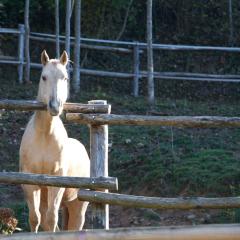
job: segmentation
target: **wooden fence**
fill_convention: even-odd
[[[28,175],[20,173],[0,173],[0,182],[4,182],[20,184],[40,184],[53,186],[76,187],[81,187],[93,189],[102,189],[102,191],[80,190],[78,196],[79,200],[93,201],[93,227],[109,229],[109,213],[108,204],[113,204],[130,207],[137,207],[163,209],[194,209],[209,208],[213,209],[218,208],[240,208],[240,197],[210,198],[197,197],[193,198],[163,198],[139,196],[135,196],[104,192],[104,189],[117,190],[117,179],[108,177],[108,125],[114,124],[123,125],[150,125],[163,126],[186,127],[240,127],[240,118],[216,117],[203,116],[197,117],[184,116],[172,117],[166,117],[131,115],[110,115],[110,106],[103,100],[93,100],[86,104],[79,104],[69,103],[64,105],[64,109],[68,112],[65,118],[71,122],[86,124],[90,125],[90,148],[91,170],[91,178],[82,178],[58,177],[32,174]],[[101,231],[97,232],[93,231],[88,231],[65,233],[43,233],[37,235],[25,234],[17,234],[5,239],[66,239],[66,238],[74,240],[82,237],[89,240],[96,239],[146,239],[193,239],[213,239],[215,240],[240,239],[240,224],[236,225],[212,225],[183,228],[149,228]],[[2,100],[0,103],[0,109],[33,110],[45,110],[46,106],[42,103],[31,101]]]
[[[120,54],[131,54],[133,59],[132,62],[132,70],[128,72],[117,72],[100,70],[80,68],[80,73],[83,75],[128,79],[133,79],[133,88],[132,92],[134,96],[139,96],[139,79],[147,77],[148,73],[147,71],[141,70],[141,55],[146,49],[148,44],[140,42],[116,41],[96,39],[81,38],[80,48],[90,49],[98,51],[108,51]],[[0,56],[0,63],[5,64],[13,64],[18,66],[18,79],[19,83],[23,83],[23,68],[26,64],[33,68],[42,68],[41,64],[37,63],[29,62],[29,57],[26,58],[26,52],[24,55],[24,43],[26,36],[26,30],[24,26],[20,24],[18,29],[0,28],[0,34],[13,34],[18,36],[18,54],[16,57],[4,56]],[[181,80],[202,81],[225,82],[240,83],[240,75],[227,74],[223,75],[217,74],[207,74],[183,72],[153,72],[154,79],[168,79]],[[240,52],[240,48],[234,47],[198,46],[181,45],[161,44],[151,44],[154,51],[160,50],[181,51],[210,51],[233,52]],[[50,34],[30,32],[32,33],[27,34],[27,39],[29,35],[29,40],[34,41],[56,42],[56,35]],[[59,36],[59,44],[65,44],[66,40],[70,42],[66,45],[73,45],[75,38],[71,37]],[[29,56],[29,48],[27,54]]]
[[[3,237],[2,239],[7,240],[34,240],[32,239],[41,240],[84,240],[149,240],[240,240],[240,224],[222,224],[216,225],[210,224],[212,225],[189,226],[185,227],[178,227],[174,226],[168,227],[158,227],[136,228],[128,228],[104,230],[88,230],[77,232],[61,232],[51,233],[47,232],[35,234],[36,233],[26,233],[14,234],[10,236]]]

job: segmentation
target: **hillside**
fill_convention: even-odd
[[[111,126],[109,130],[109,175],[118,177],[120,186],[120,192],[133,194],[153,196],[237,196],[240,191],[240,156],[239,152],[240,146],[240,129],[181,129],[165,127],[155,127]],[[209,211],[189,211],[185,212],[159,211],[136,209],[124,209],[113,207],[111,213],[111,226],[179,224],[187,223],[188,224],[208,222],[238,222],[240,217],[239,210]],[[216,98],[210,96],[205,100],[182,98],[158,98],[154,112],[163,115],[206,115],[239,116],[240,108],[237,96],[231,99],[223,96]],[[18,151],[24,128],[31,114],[27,112],[8,111],[0,110],[0,162],[1,160],[0,171],[18,171]],[[101,87],[95,91],[82,92],[78,95],[72,95],[69,101],[86,103],[90,99],[106,99],[112,106],[112,113],[125,114],[149,114],[145,97],[134,98],[128,95],[119,95]],[[14,74],[6,74],[2,67],[1,78],[0,99],[34,99],[37,91],[37,81],[29,85],[18,85],[15,81]],[[27,210],[20,187],[1,185],[0,190],[1,195],[0,204],[15,209],[21,226],[26,230]],[[82,141],[88,148],[89,142],[88,127],[64,123],[70,135]],[[32,73],[37,76],[38,72]]]

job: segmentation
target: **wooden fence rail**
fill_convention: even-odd
[[[71,113],[67,113],[66,117],[69,122],[73,122],[83,124],[97,124],[120,125],[133,125],[137,126],[148,125],[163,126],[167,126],[185,128],[216,128],[221,127],[219,128],[227,127],[229,128],[240,127],[240,117],[232,117],[210,116],[156,116],[134,115],[125,115],[103,114],[91,114]]]
[[[6,236],[1,239],[8,240],[50,240],[78,240],[82,239],[87,240],[240,240],[240,224],[212,224],[210,225],[187,226],[156,227],[124,228],[105,230],[88,230],[77,232],[63,232],[51,233],[47,232],[35,234],[36,233],[26,233],[14,234],[11,236]]]
[[[16,172],[0,172],[0,183],[23,184],[36,185],[51,186],[69,188],[73,188],[106,189],[117,190],[118,188],[118,183],[117,178],[111,177],[93,177],[89,178],[85,177],[72,177],[60,176],[56,176],[41,174],[22,173]]]
[[[134,52],[131,49],[118,47],[104,46],[96,45],[92,45],[84,43],[81,43],[81,48],[89,49],[94,50],[98,50],[114,52],[119,53],[128,54]],[[30,35],[30,39],[38,41],[51,42],[53,42],[53,44],[56,40],[52,38],[40,37]],[[66,43],[62,40],[58,41],[62,44]],[[73,42],[71,42],[70,45],[73,45]]]
[[[240,197],[226,197],[216,198],[194,197],[186,197],[170,198],[154,197],[138,196],[121,194],[113,193],[108,193],[97,191],[80,190],[78,198],[81,200],[93,202],[98,203],[102,203],[114,205],[118,205],[126,207],[142,208],[165,209],[180,209],[184,210],[195,209],[212,209],[233,208],[240,208]]]
[[[168,72],[169,73],[154,72],[154,79],[163,79],[191,81],[199,81],[218,82],[235,83],[239,83],[240,79],[238,75],[232,75],[228,74],[224,75],[210,74],[204,74],[185,72],[180,73]],[[140,65],[134,64],[134,73],[117,72],[111,71],[96,70],[83,68],[80,69],[80,73],[83,75],[102,77],[116,78],[120,78],[127,79],[134,78],[133,89],[133,95],[138,97],[139,86],[137,81],[141,78],[147,78],[147,71],[141,71],[136,68]],[[8,56],[0,57],[0,63],[6,64],[17,65],[21,64],[26,65],[25,61],[21,62],[16,58],[12,58]],[[30,63],[32,68],[41,69],[43,64],[35,63]],[[138,58],[133,61],[138,62]],[[137,52],[134,56],[138,56]]]
[[[0,27],[0,33],[11,34],[18,34],[21,32],[17,29],[7,28],[4,28]]]
[[[199,81],[218,82],[235,83],[239,83],[240,79],[238,75],[232,75],[228,74],[224,75],[210,74],[201,74],[197,73],[183,72],[182,75],[179,73],[170,72],[168,73],[154,72],[154,79],[163,79],[191,81]],[[139,86],[137,81],[141,78],[147,78],[147,71],[140,71],[137,68],[138,65],[134,64],[134,73],[117,72],[111,71],[96,70],[83,68],[80,69],[80,73],[83,75],[102,77],[117,78],[127,79],[134,78],[133,89],[133,95],[138,97]],[[8,56],[4,58],[0,56],[0,63],[6,64],[17,65],[21,64],[25,66],[26,62],[21,62],[16,58],[12,58]],[[32,68],[41,69],[43,64],[35,63],[30,63]],[[136,58],[135,62],[139,61]],[[200,74],[202,76],[196,76]],[[137,56],[138,54],[134,54]]]
[[[178,50],[199,51],[213,51],[234,52],[240,52],[240,48],[238,47],[231,47],[211,46],[196,46],[192,45],[174,44],[162,44],[154,43],[153,46],[154,49],[169,50]],[[128,46],[134,46],[137,42],[123,41],[107,40],[103,39],[83,38],[81,38],[81,41],[84,42],[92,43],[107,44],[119,45]],[[55,34],[39,33],[35,32],[31,32],[32,37],[33,36],[39,36],[46,37],[55,38]],[[141,48],[145,49],[147,46],[147,44],[143,42],[138,42],[138,44]],[[60,39],[65,39],[65,36],[61,35],[60,34]],[[71,40],[74,40],[74,37],[71,37]]]
[[[25,111],[42,110],[46,110],[47,108],[46,104],[37,101],[19,100],[14,100],[2,99],[4,100],[0,100],[0,109],[16,110]],[[92,113],[106,113],[110,112],[111,106],[112,105],[104,104],[91,104],[71,103],[65,103],[64,106],[64,110],[67,112],[71,112]]]

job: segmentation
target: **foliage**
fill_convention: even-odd
[[[157,0],[153,2],[153,42],[162,43],[226,46],[230,46],[228,1],[214,1],[172,0],[168,1]],[[116,39],[121,31],[128,8],[130,4],[126,25],[121,36],[120,40],[141,41],[146,41],[146,0],[141,0],[90,0],[82,2],[82,22],[81,29],[82,37],[106,39]],[[188,72],[216,74],[238,74],[240,67],[239,53],[232,53],[207,51],[195,52],[156,50],[154,54],[154,71],[165,71]],[[239,89],[232,84],[226,83],[218,84],[201,82],[156,80],[156,96],[181,97],[190,98],[194,95],[205,97],[210,94],[215,97],[226,94],[226,89],[230,89],[234,93],[239,95]],[[121,55],[113,53],[81,49],[81,63],[83,67],[90,69],[104,70],[122,72],[132,72],[132,56]],[[46,0],[40,1],[30,0],[30,31],[47,32],[54,33],[55,26],[54,15],[55,0]],[[18,23],[23,23],[24,13],[24,1],[14,1],[2,0],[0,7],[0,25],[4,27],[11,27],[16,28]],[[115,79],[111,81],[101,79],[101,85],[97,78],[83,76],[82,81],[84,85],[89,85],[89,78],[95,87],[107,87],[117,92],[121,91],[130,93],[131,81]],[[39,62],[39,56],[43,48],[47,49],[51,56],[55,56],[54,43],[31,41],[30,53],[32,62]],[[238,2],[233,0],[233,24],[234,36],[233,42],[236,46],[240,37],[238,31],[240,20]],[[7,56],[16,56],[16,51],[11,46],[16,44],[4,34],[3,52]],[[65,1],[60,1],[60,33],[65,34]],[[146,70],[146,53],[141,55],[141,70]],[[140,92],[145,94],[146,80],[141,78]],[[71,34],[74,35],[74,10],[72,14]]]
[[[28,218],[29,214],[27,204],[25,201],[20,201],[10,205],[12,210],[14,210],[15,216],[18,221],[18,229],[16,230],[26,231],[30,231],[30,227],[29,225]],[[9,203],[8,204],[9,206]]]
[[[13,210],[12,210],[8,208],[0,208],[0,232],[3,234],[12,234],[15,230],[17,226],[18,222],[16,218],[15,219],[14,214]]]
[[[229,28],[228,1],[213,1],[173,0],[169,1],[155,0],[153,8],[154,40],[158,42],[169,43],[183,43],[188,44],[192,43],[199,44],[227,45],[229,41]],[[131,0],[104,0],[102,1],[92,0],[82,1],[82,32],[84,36],[91,37],[114,39],[116,38],[122,26],[128,5]],[[40,1],[32,0],[30,3],[30,25],[33,31],[41,31],[54,32],[54,0],[44,0]],[[146,0],[132,1],[132,4],[127,21],[127,25],[122,39],[127,39],[143,41],[145,38],[145,27],[138,28],[146,25]],[[24,12],[24,1],[12,0],[13,1],[1,0],[1,11],[0,25],[7,27],[16,27],[17,24],[23,22]],[[233,1],[233,15],[234,29],[239,28],[239,10],[237,1]],[[65,1],[60,1],[61,31],[64,32]],[[237,43],[240,35],[235,30],[234,35],[234,42]]]

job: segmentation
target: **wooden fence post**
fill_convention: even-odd
[[[139,75],[140,69],[139,71],[140,61],[140,55],[139,46],[138,42],[136,42],[133,48],[134,65],[134,78],[133,89],[133,93],[134,97],[138,97],[139,93]]]
[[[91,177],[96,176],[104,176],[104,177],[108,176],[108,125],[90,125],[90,148],[91,170]],[[93,204],[92,213],[92,225],[94,229],[98,229],[102,228],[109,229],[109,205],[97,204]],[[107,101],[103,100],[93,100],[88,102],[90,104],[107,104]]]
[[[19,24],[18,27],[19,31],[19,35],[18,42],[19,40],[18,47],[18,57],[19,61],[18,70],[18,80],[21,85],[23,82],[23,73],[24,57],[24,37],[25,31],[24,26],[23,24]]]

